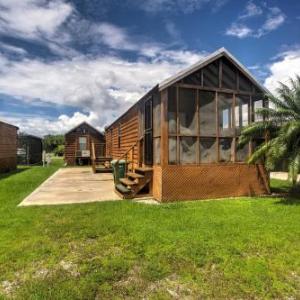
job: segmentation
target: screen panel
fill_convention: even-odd
[[[215,136],[216,134],[216,109],[215,96],[215,92],[204,91],[200,91],[199,94],[199,107],[200,129],[200,135],[205,136]]]
[[[189,135],[193,135],[197,134],[197,116],[196,112],[197,108],[196,101],[196,90],[192,89],[179,88],[179,107],[178,111],[179,115],[179,128],[180,134]]]
[[[196,162],[196,145],[197,139],[193,137],[181,137],[180,140],[180,163],[183,164],[195,164]]]
[[[216,138],[202,137],[200,139],[200,162],[203,163],[210,163],[217,162],[217,143]]]

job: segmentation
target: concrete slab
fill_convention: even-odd
[[[287,180],[288,180],[288,173],[286,172],[271,172],[270,174],[270,178],[274,179]],[[297,176],[297,181],[300,182],[300,175]]]
[[[81,167],[79,168],[64,168],[60,169],[50,177],[33,192],[20,203],[19,206],[42,205],[72,204],[77,203],[84,203],[104,201],[122,200],[114,191],[113,175],[109,173],[100,173],[94,174],[90,167]]]

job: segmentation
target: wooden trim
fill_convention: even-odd
[[[220,161],[219,144],[220,131],[219,124],[219,114],[218,103],[219,93],[217,92],[215,92],[215,102],[216,118],[216,147],[217,155],[216,155],[218,163]]]
[[[219,72],[218,76],[219,80],[219,88],[222,88],[223,75],[222,72],[223,67],[222,58],[220,58],[219,61]]]
[[[173,86],[184,88],[197,89],[205,91],[209,91],[216,92],[232,94],[234,93],[242,95],[253,95],[252,93],[241,91],[227,89],[221,88],[206,87],[198,85],[186,84],[182,83],[178,83]]]

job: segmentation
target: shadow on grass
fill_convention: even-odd
[[[0,180],[3,179],[7,178],[13,175],[26,171],[30,169],[30,167],[18,167],[18,168],[12,171],[5,173],[0,174]]]
[[[300,205],[300,194],[297,199],[295,195],[288,195],[288,196],[282,198],[278,201],[274,203],[276,204],[285,205]]]

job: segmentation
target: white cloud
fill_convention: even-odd
[[[259,37],[268,33],[275,30],[284,23],[286,18],[279,8],[275,7],[270,9],[271,12],[269,13],[265,22],[259,30],[258,29],[257,37]]]
[[[261,15],[263,12],[262,8],[254,3],[252,2],[254,1],[249,1],[246,6],[245,8],[245,12],[239,16],[239,19],[245,19],[250,18],[252,17]]]
[[[42,137],[48,134],[63,134],[67,132],[76,126],[84,121],[88,122],[90,124],[96,128],[101,131],[103,129],[99,125],[99,116],[92,112],[84,114],[80,112],[75,112],[72,116],[68,116],[63,114],[56,119],[48,119],[43,116],[30,115],[14,114],[8,115],[10,116],[0,114],[0,119],[4,121],[19,127],[19,131],[23,132],[36,135]]]
[[[36,39],[43,37],[53,37],[56,33],[58,29],[71,14],[74,8],[71,5],[59,0],[50,1],[50,2],[43,0],[0,0],[0,4],[1,8],[0,13],[0,32],[21,37]]]
[[[148,90],[161,81],[174,74],[178,71],[202,58],[204,54],[183,50],[170,50],[167,45],[158,44],[141,37],[133,35],[125,29],[109,23],[93,23],[84,19],[76,12],[74,7],[64,0],[49,1],[45,0],[0,0],[0,32],[10,36],[33,40],[34,42],[43,43],[53,52],[60,56],[54,60],[45,60],[26,55],[26,50],[1,43],[0,48],[4,49],[0,55],[0,87],[1,93],[14,97],[30,105],[65,105],[74,107],[78,112],[71,116],[62,115],[57,119],[52,119],[47,117],[14,115],[4,116],[20,126],[21,130],[41,135],[51,132],[59,132],[74,126],[79,122],[86,120],[101,129],[110,123]],[[96,48],[96,55],[83,55],[72,46],[73,42],[83,45],[92,43]],[[133,51],[137,59],[128,61],[117,54],[117,50]],[[8,52],[20,53],[17,61],[12,59]],[[193,1],[199,5],[200,1],[178,0],[177,5],[186,1],[192,6]],[[168,0],[154,0],[157,4]],[[109,51],[103,51],[103,44],[107,47]],[[176,28],[168,28],[175,33]]]
[[[245,12],[241,14],[237,17],[238,22],[234,22],[226,29],[225,34],[227,35],[234,36],[239,38],[243,38],[250,37],[259,38],[275,30],[281,26],[285,22],[286,18],[285,14],[281,10],[280,8],[276,7],[268,7],[266,3],[263,3],[263,6],[256,5],[253,1],[249,1],[245,8]],[[245,24],[248,19],[257,16],[264,16],[264,22],[257,28],[252,28]]]
[[[149,89],[164,79],[174,74],[178,71],[202,58],[204,54],[185,51],[163,51],[151,59],[142,59],[132,62],[127,61],[119,57],[105,55],[93,58],[85,57],[76,57],[71,60],[67,59],[49,62],[25,58],[17,62],[9,61],[5,56],[0,56],[0,89],[2,93],[10,95],[30,104],[34,103],[37,99],[41,103],[56,105],[68,105],[90,114],[92,112],[97,115],[97,125],[102,128],[111,122],[144,94]],[[47,121],[40,123],[39,129],[48,132],[53,127],[48,128]]]
[[[150,13],[166,12],[181,13],[188,14],[201,9],[206,4],[210,3],[215,11],[227,3],[228,0],[146,0],[142,1],[138,0],[128,0],[138,7],[143,10]]]
[[[240,38],[244,38],[252,35],[252,29],[251,29],[248,27],[246,25],[233,23],[226,31],[226,35],[233,36]]]
[[[1,42],[0,43],[0,50],[1,50],[5,52],[17,54],[22,55],[28,54],[26,53],[28,52],[24,49],[19,47],[14,46]]]
[[[296,74],[300,75],[300,47],[298,46],[291,50],[285,51],[278,56],[276,61],[269,66],[270,75],[265,80],[264,84],[271,92],[275,92],[278,86],[278,82],[288,83],[289,78],[291,77],[293,78]]]

